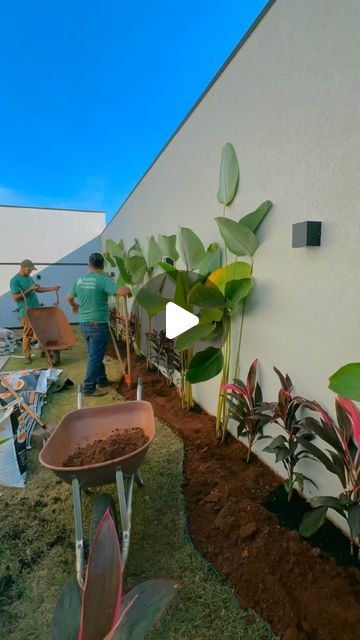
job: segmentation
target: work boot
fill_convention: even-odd
[[[84,391],[84,396],[91,397],[101,397],[108,394],[108,390],[106,389],[95,389],[94,391],[88,392]]]

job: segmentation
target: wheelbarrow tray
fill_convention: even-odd
[[[58,350],[63,350],[74,346],[76,339],[75,335],[72,330],[64,313],[58,306],[51,307],[39,307],[27,309],[27,316],[39,343],[40,349],[53,351]]]
[[[155,424],[153,410],[151,404],[145,401],[129,401],[120,404],[81,409],[69,413],[61,421],[46,443],[40,454],[40,462],[68,484],[72,483],[73,478],[77,478],[82,488],[98,486],[115,483],[116,479],[116,472],[119,468],[124,475],[134,475],[142,463],[155,433]],[[106,462],[80,467],[65,467],[64,463],[75,451],[79,447],[83,447],[99,439],[106,439],[116,429],[123,429],[131,427],[140,427],[148,438],[148,442],[144,446],[125,456]]]

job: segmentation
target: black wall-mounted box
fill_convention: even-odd
[[[320,246],[321,242],[321,227],[322,223],[318,221],[303,221],[305,222],[297,223],[293,224],[292,229],[292,247],[295,248],[310,246]]]

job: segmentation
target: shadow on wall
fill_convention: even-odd
[[[74,316],[68,303],[65,298],[75,280],[81,275],[87,272],[88,257],[92,252],[101,251],[101,241],[99,235],[79,247],[53,264],[42,264],[36,261],[36,254],[27,255],[23,258],[30,258],[38,269],[32,273],[34,281],[44,287],[60,285],[60,304],[70,323],[78,323],[78,316]],[[0,327],[16,328],[21,326],[16,306],[9,288],[10,279],[19,272],[20,266],[16,264],[0,263],[0,293],[0,318]],[[57,300],[55,292],[38,294],[40,303],[45,306],[53,306]]]

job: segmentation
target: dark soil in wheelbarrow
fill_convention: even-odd
[[[88,444],[83,447],[78,447],[74,453],[68,457],[64,464],[65,467],[76,467],[92,465],[111,461],[130,454],[143,446],[148,442],[148,438],[141,428],[128,428],[126,429],[115,429],[107,439],[100,439]]]
[[[282,640],[360,640],[360,570],[353,566],[342,566],[344,558],[327,552],[318,535],[315,541],[306,541],[301,538],[293,523],[286,521],[277,497],[282,481],[275,473],[254,456],[250,464],[246,463],[246,448],[231,437],[221,446],[215,438],[215,419],[199,409],[195,412],[186,413],[182,410],[178,393],[174,386],[167,386],[166,380],[155,372],[147,372],[144,362],[133,361],[134,381],[140,374],[143,379],[143,399],[151,401],[156,415],[170,426],[183,440],[185,449],[184,472],[184,492],[187,505],[189,532],[194,545],[238,593],[241,607],[254,609],[267,621]],[[341,553],[346,555],[347,539],[330,523],[331,535],[342,539]],[[135,398],[135,391],[122,386],[121,393],[130,400]],[[248,618],[251,625],[251,613]]]

